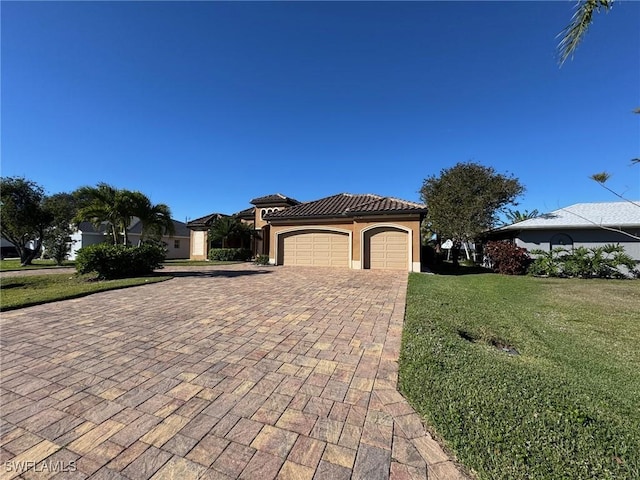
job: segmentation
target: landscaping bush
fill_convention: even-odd
[[[155,269],[161,266],[166,256],[166,251],[163,247],[153,244],[146,244],[136,247],[102,243],[79,249],[76,261],[76,270],[81,274],[96,272],[100,279],[109,279],[133,277],[150,274]]]
[[[485,253],[491,260],[492,269],[496,272],[509,275],[520,275],[525,274],[530,263],[531,259],[526,249],[519,247],[512,243],[503,241],[491,241],[486,244],[484,248]]]
[[[209,260],[224,261],[249,261],[252,255],[251,250],[244,248],[211,248],[208,255]]]
[[[588,248],[580,246],[570,252],[562,248],[556,248],[548,252],[541,250],[533,250],[531,253],[537,256],[529,268],[529,273],[533,275],[542,275],[558,277],[601,278],[622,278],[636,275],[636,263],[625,251],[623,246],[608,244],[602,247]]]
[[[536,256],[530,266],[529,265],[528,273],[535,276],[545,276],[558,277],[564,275],[563,260],[564,257],[571,253],[563,247],[557,247],[549,251],[545,251],[540,249],[532,250],[530,253]]]
[[[570,276],[586,278],[621,278],[625,277],[624,273],[621,271],[621,267],[625,267],[630,271],[634,269],[635,263],[633,259],[625,253],[624,247],[618,245],[608,244],[602,247],[591,248],[579,247],[574,250],[572,254],[563,259],[564,265],[565,273]]]
[[[269,256],[267,255],[258,255],[255,260],[255,263],[258,265],[268,265],[269,263]]]

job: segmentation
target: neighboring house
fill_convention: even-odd
[[[421,271],[420,225],[426,211],[426,205],[378,195],[343,193],[314,201],[302,203],[292,198],[277,194],[256,198],[251,201],[254,207],[238,212],[235,216],[253,224],[257,234],[252,253],[268,255],[271,263],[277,265],[333,266],[357,269],[400,269],[410,271]],[[187,227],[192,230],[191,259],[206,259],[208,246],[206,220],[211,215],[188,223]]]
[[[190,246],[190,232],[185,223],[176,220],[172,220],[174,225],[175,233],[171,236],[166,235],[161,237],[161,241],[164,242],[167,248],[167,259],[184,259],[189,258]],[[96,229],[90,222],[80,222],[77,230],[71,236],[72,242],[69,257],[70,260],[74,260],[79,249],[87,246],[104,242],[110,234],[106,232],[105,224]],[[135,217],[128,231],[129,240],[130,244],[135,245],[139,244],[142,225]]]
[[[500,228],[489,233],[489,237],[494,239],[505,238],[514,239],[517,245],[528,250],[539,249],[548,251],[556,247],[571,249],[581,246],[588,248],[600,247],[609,244],[619,244],[625,248],[626,253],[636,260],[640,262],[640,240],[615,230],[620,230],[640,238],[640,206],[630,202],[604,202],[602,203],[579,203],[530,219]]]
[[[13,244],[4,238],[0,236],[0,259],[18,257],[18,252],[14,244]]]

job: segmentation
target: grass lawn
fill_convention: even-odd
[[[83,296],[102,291],[124,288],[158,282],[173,278],[167,275],[150,276],[104,281],[96,281],[92,275],[79,276],[68,274],[55,274],[12,277],[3,278],[0,283],[0,310],[5,311],[34,305]]]
[[[20,259],[4,259],[0,261],[0,271],[15,271],[31,269],[54,268],[62,268],[57,266],[54,260],[34,260],[31,265],[24,267],[20,267]],[[71,267],[75,266],[75,262],[71,261],[65,261],[63,264],[64,267]]]
[[[488,274],[445,276],[410,274],[399,376],[400,389],[432,429],[461,462],[481,479],[623,479],[640,478],[640,281],[546,279]]]

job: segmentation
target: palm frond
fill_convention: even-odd
[[[562,38],[558,44],[559,60],[560,66],[573,54],[585,35],[593,20],[593,14],[602,10],[607,11],[611,9],[614,0],[580,0],[576,5],[576,10],[568,26],[557,36]]]

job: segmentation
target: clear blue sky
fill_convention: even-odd
[[[630,167],[630,159],[640,156],[640,116],[631,112],[640,105],[640,2],[619,1],[609,14],[599,14],[573,60],[558,68],[555,37],[570,20],[575,2],[297,2],[231,3],[209,2],[1,2],[2,23],[1,175],[27,177],[54,193],[103,182],[147,193],[155,203],[168,203],[176,219],[195,218],[213,211],[231,213],[248,207],[250,198],[277,192],[305,201],[343,192],[374,193],[418,201],[423,179],[461,161],[475,161],[515,175],[527,188],[518,208],[548,211],[577,202],[616,200],[587,177],[604,169],[612,174],[610,186],[634,199],[640,199],[640,166]]]

